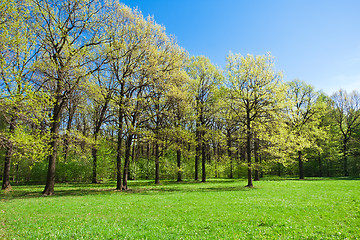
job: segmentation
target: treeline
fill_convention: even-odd
[[[39,0],[10,0],[0,2],[0,71],[1,83],[0,109],[0,135],[3,189],[11,189],[10,181],[47,182],[43,195],[53,195],[55,181],[94,182],[116,180],[118,190],[127,190],[129,179],[155,179],[155,183],[160,183],[160,179],[193,179],[205,182],[208,177],[248,177],[248,187],[254,186],[252,180],[258,180],[264,175],[299,175],[301,180],[306,176],[359,176],[360,168],[358,159],[360,154],[359,104],[360,98],[357,92],[348,93],[342,89],[328,97],[302,81],[283,82],[281,72],[274,71],[274,58],[269,54],[260,56],[233,54],[227,55],[227,67],[222,71],[203,56],[191,57],[151,17],[144,18],[139,10],[130,8],[114,0],[106,1],[89,0],[61,1]]]

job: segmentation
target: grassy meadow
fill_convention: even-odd
[[[57,195],[49,197],[41,197],[42,186],[14,186],[11,192],[1,192],[0,213],[0,239],[360,239],[360,180],[352,179],[308,179],[303,181],[293,180],[273,180],[256,182],[253,189],[245,188],[246,180],[210,180],[206,183],[191,182],[177,183],[164,181],[158,186],[149,181],[129,182],[130,191],[122,192],[114,191],[115,183],[97,184],[57,184],[55,190]]]

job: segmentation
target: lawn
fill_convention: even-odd
[[[187,182],[179,184],[172,182],[164,182],[159,187],[147,181],[130,182],[129,186],[131,190],[127,192],[118,192],[114,190],[115,184],[56,184],[56,196],[44,197],[40,194],[44,186],[14,186],[12,192],[1,192],[0,213],[0,238],[9,239],[360,239],[360,180],[348,179],[310,179],[305,181],[291,180],[264,181],[256,182],[253,189],[245,188],[246,180],[211,180],[206,183]]]

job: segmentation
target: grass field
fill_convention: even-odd
[[[244,188],[245,180],[211,180],[206,183],[185,182],[180,184],[165,181],[160,187],[146,181],[130,182],[131,191],[125,192],[114,191],[115,184],[56,184],[56,196],[41,197],[42,186],[14,186],[12,192],[1,192],[0,213],[0,239],[170,239],[360,239],[360,180],[342,179],[313,179],[303,181],[293,180],[261,181],[255,183],[255,189]]]

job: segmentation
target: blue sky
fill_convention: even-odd
[[[126,0],[122,2],[131,7],[138,7],[145,16],[152,15],[158,23],[166,27],[167,34],[174,34],[179,44],[192,55],[205,55],[216,65],[225,68],[227,56],[229,52],[245,54],[264,54],[269,51],[275,58],[276,69],[284,71],[284,80],[288,81],[297,78],[311,84],[318,90],[322,90],[329,95],[341,88],[349,91],[354,90],[360,90],[360,0],[340,0],[336,1],[328,0],[287,0],[162,0]]]

